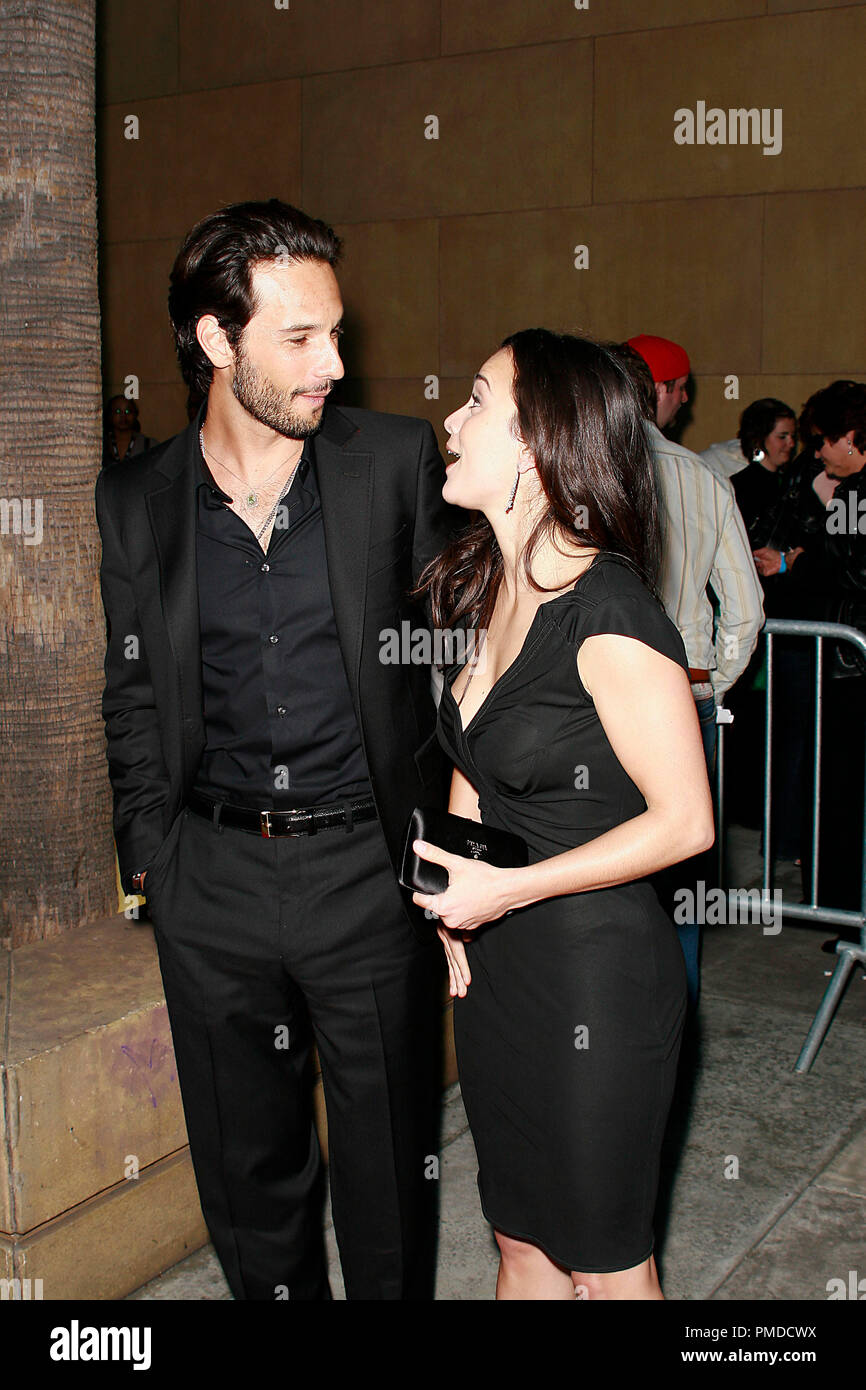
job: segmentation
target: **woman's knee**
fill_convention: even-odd
[[[651,1256],[645,1263],[628,1269],[603,1273],[593,1273],[570,1271],[577,1299],[594,1300],[651,1299],[662,1297],[653,1261]]]
[[[503,1262],[516,1266],[523,1266],[527,1267],[547,1265],[551,1263],[546,1255],[535,1245],[506,1235],[495,1229],[494,1234]]]
[[[579,1300],[593,1300],[610,1298],[612,1286],[610,1275],[594,1273],[585,1273],[570,1271],[575,1290],[575,1297]]]

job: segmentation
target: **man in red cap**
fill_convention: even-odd
[[[653,377],[657,397],[656,422],[660,430],[664,430],[672,422],[682,405],[689,401],[686,386],[690,371],[690,360],[684,348],[673,341],[653,335],[641,334],[628,340],[628,346],[638,352],[647,364]]]
[[[689,357],[680,345],[660,337],[642,334],[632,338],[620,349],[621,360],[631,376],[647,420],[648,435],[653,450],[664,531],[662,562],[658,580],[659,593],[669,616],[680,632],[690,663],[689,673],[711,778],[714,770],[716,747],[716,709],[748,663],[764,619],[762,593],[745,528],[729,480],[698,455],[671,440],[662,433],[688,398],[686,385],[690,369]],[[699,990],[700,923],[677,923],[686,959],[691,1006],[696,1006]],[[677,885],[682,886],[686,870],[679,864],[671,874]],[[708,585],[718,599],[718,615],[715,620]],[[695,872],[703,876],[703,865],[695,864]]]

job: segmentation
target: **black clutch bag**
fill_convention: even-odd
[[[412,849],[414,840],[420,840],[461,857],[480,860],[500,868],[525,867],[528,863],[528,846],[520,836],[434,808],[420,807],[413,810],[407,829],[399,878],[401,886],[428,894],[436,894],[447,889],[449,881],[448,872],[444,867],[419,858]]]

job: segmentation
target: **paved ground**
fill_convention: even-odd
[[[728,925],[706,928],[700,1013],[680,1068],[680,1085],[669,1127],[657,1223],[657,1253],[666,1297],[677,1300],[827,1300],[832,1280],[866,1279],[866,973],[856,970],[821,1052],[809,1075],[796,1075],[793,1066],[836,959],[819,949],[832,931],[786,925],[778,935],[765,934],[761,926]],[[437,1288],[438,1300],[490,1300],[494,1295],[497,1260],[494,1243],[480,1212],[475,1183],[475,1154],[456,1085],[446,1095],[441,1168],[441,1220]],[[206,1247],[131,1295],[132,1299],[227,1299],[231,1298],[212,1248]],[[755,881],[754,840],[732,834],[743,886]],[[328,1238],[335,1297],[343,1297],[335,1242],[329,1225]]]

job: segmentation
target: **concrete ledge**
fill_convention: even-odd
[[[0,1266],[6,1279],[40,1279],[44,1299],[118,1298],[207,1242],[189,1153],[173,1048],[152,929],[119,915],[56,938],[19,948],[4,959],[5,981],[0,1006],[5,1024],[5,1053],[0,1062],[0,1093],[4,1138],[0,1162]]]
[[[170,1030],[152,928],[119,915],[59,937],[25,946],[0,958],[0,1036],[6,1039],[5,1055],[0,1060],[0,1095],[4,1140],[0,1156],[0,1278],[41,1280],[46,1299],[118,1299],[208,1242],[189,1153]],[[445,1085],[456,1079],[451,1000],[443,1010]],[[314,1105],[322,1152],[327,1160],[327,1118],[317,1063]]]
[[[46,941],[17,949],[12,956],[6,1055],[2,1063],[5,1142],[0,1169],[0,1193],[5,1189],[3,1232],[21,1236],[185,1146],[187,1141],[170,1033],[152,931],[119,917]]]
[[[46,1300],[110,1300],[122,1297],[205,1244],[209,1237],[201,1215],[189,1150],[185,1148],[143,1170],[137,1180],[122,1181],[112,1189],[79,1204],[75,1208],[13,1240],[0,1236],[9,1278],[41,1280],[41,1296]]]

